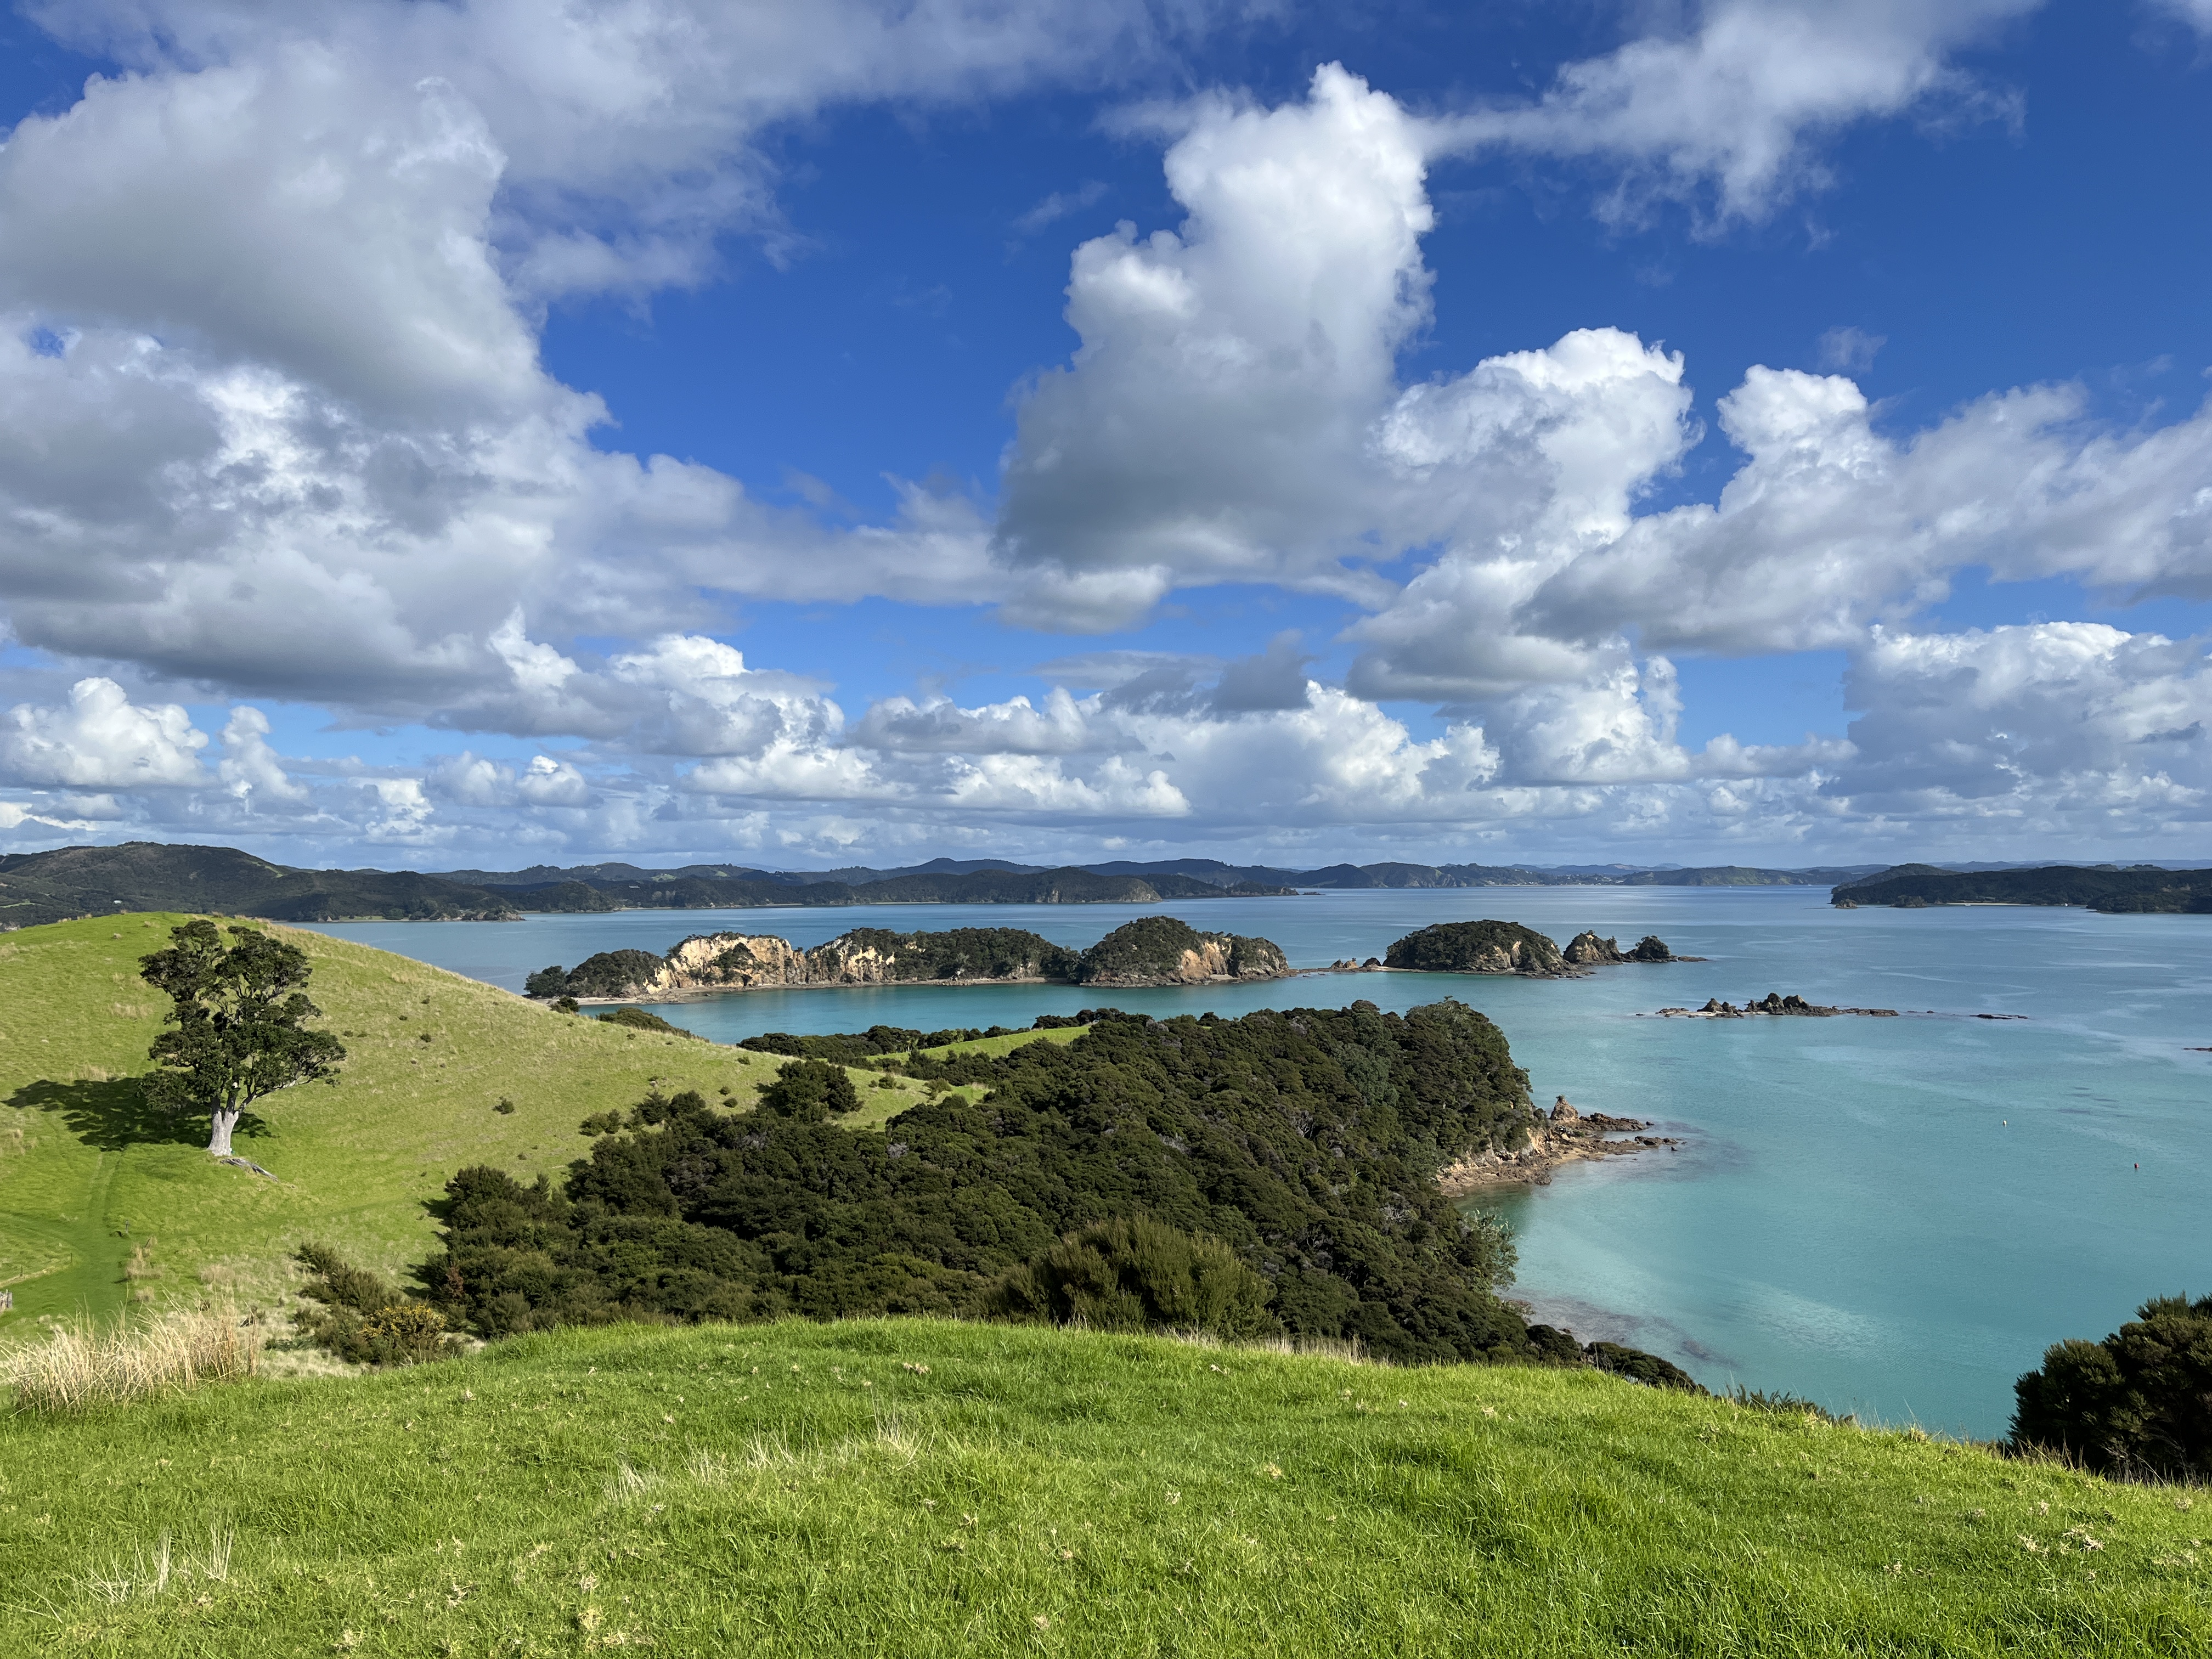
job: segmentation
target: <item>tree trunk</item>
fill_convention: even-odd
[[[208,1150],[212,1156],[224,1157],[232,1155],[231,1138],[233,1130],[242,1113],[237,1109],[216,1109],[212,1115],[211,1134]]]

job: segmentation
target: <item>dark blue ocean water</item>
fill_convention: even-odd
[[[625,945],[661,951],[693,932],[769,932],[808,946],[854,927],[1020,926],[1079,948],[1133,915],[1165,910],[1202,927],[1273,938],[1299,967],[1381,954],[1391,939],[1430,921],[1488,916],[1525,922],[1561,940],[1590,925],[1627,943],[1650,931],[1707,963],[1614,969],[1562,982],[1417,975],[1327,975],[1243,988],[1115,992],[1114,1003],[1157,1014],[1372,1000],[1390,1010],[1456,994],[1501,1024],[1540,1100],[1657,1120],[1687,1142],[1681,1151],[1565,1170],[1547,1188],[1498,1202],[1521,1236],[1520,1295],[1583,1339],[1613,1337],[1668,1355],[1710,1385],[1790,1389],[1868,1416],[1989,1437],[2004,1430],[2013,1379],[2060,1336],[2102,1336],[2150,1294],[2212,1291],[2212,1054],[2189,1051],[2212,1043],[2212,917],[2106,917],[2079,910],[2016,908],[1832,910],[1824,890],[1553,888],[1376,892],[1149,907],[896,907],[533,918],[520,924],[338,924],[324,930],[516,989],[530,969]],[[720,1042],[766,1031],[1007,1024],[1102,1000],[1069,987],[758,992],[660,1006],[665,1017]],[[1641,1017],[1661,1006],[1761,995],[1772,989],[1825,1003],[1936,1011],[1892,1019],[1686,1021]]]

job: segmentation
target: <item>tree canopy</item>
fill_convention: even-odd
[[[143,981],[173,998],[173,1006],[149,1052],[157,1068],[143,1080],[149,1101],[174,1115],[209,1116],[210,1154],[230,1156],[232,1134],[242,1114],[254,1101],[293,1085],[333,1075],[346,1053],[335,1036],[305,1026],[321,1012],[304,994],[313,969],[303,951],[252,927],[233,926],[228,946],[214,922],[200,918],[173,928],[170,945],[141,959]]]

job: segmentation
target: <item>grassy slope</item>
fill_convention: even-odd
[[[474,1162],[554,1174],[589,1146],[577,1127],[586,1115],[635,1103],[654,1078],[667,1090],[729,1088],[744,1103],[780,1061],[720,1045],[640,1034],[554,1012],[501,990],[404,958],[313,933],[280,929],[314,961],[311,993],[350,1053],[338,1086],[304,1085],[261,1103],[262,1124],[237,1141],[240,1152],[281,1178],[273,1182],[204,1157],[204,1126],[185,1130],[143,1112],[134,1084],[167,1002],[137,978],[136,963],[182,917],[129,915],[26,929],[0,938],[0,1285],[13,1285],[18,1312],[0,1321],[0,1334],[39,1314],[114,1308],[126,1294],[121,1269],[131,1248],[151,1236],[161,1278],[143,1283],[155,1298],[204,1293],[203,1269],[230,1295],[270,1299],[289,1281],[283,1254],[305,1236],[329,1238],[362,1262],[390,1272],[423,1255],[434,1225],[422,1207],[456,1169]],[[873,1127],[921,1097],[907,1088],[869,1092],[857,1127]],[[508,1115],[492,1109],[503,1096],[516,1107]]]
[[[915,1321],[654,1331],[629,1327],[520,1340],[469,1359],[352,1380],[241,1383],[80,1420],[0,1419],[0,1650],[128,1655],[565,1654],[649,1639],[657,1655],[1343,1654],[2205,1655],[2212,1641],[2212,1510],[2172,1489],[2130,1488],[1964,1448],[1644,1390],[1595,1373],[1449,1368],[1405,1370],[1137,1338]],[[228,1583],[199,1576],[210,1528],[236,1532]],[[142,1583],[164,1532],[180,1569],[158,1595]]]

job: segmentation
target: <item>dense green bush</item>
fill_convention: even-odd
[[[1191,1235],[1142,1216],[1104,1221],[1065,1237],[1036,1258],[1011,1271],[993,1291],[988,1306],[1001,1318],[1060,1323],[1079,1322],[1097,1329],[1132,1331],[1172,1329],[1202,1331],[1229,1338],[1250,1337],[1281,1328],[1268,1310],[1271,1285],[1220,1239]]]
[[[2098,1343],[2070,1339],[2047,1348],[2041,1368],[2017,1379],[2012,1433],[2015,1443],[2064,1452],[2095,1470],[2118,1474],[2201,1480],[2212,1477],[2212,1297],[2154,1298],[2139,1307],[2137,1318]]]
[[[808,1059],[791,1061],[781,1066],[774,1082],[758,1085],[760,1109],[782,1117],[815,1122],[858,1109],[862,1102],[847,1072],[824,1060]]]
[[[1270,1287],[1266,1311],[1285,1332],[1358,1340],[1380,1357],[1410,1360],[1533,1357],[1523,1322],[1495,1294],[1513,1265],[1503,1229],[1462,1215],[1436,1188],[1435,1172],[1457,1156],[1523,1137],[1533,1115],[1526,1084],[1494,1024],[1449,1000],[1395,1016],[1364,1002],[1341,1011],[1261,1012],[1237,1018],[1102,1019],[1073,1042],[1030,1042],[1001,1057],[970,1056],[991,1083],[981,1102],[948,1092],[903,1111],[882,1132],[853,1133],[812,1109],[727,1114],[691,1094],[642,1103],[628,1133],[599,1136],[561,1186],[523,1187],[500,1170],[465,1170],[448,1185],[444,1251],[416,1270],[440,1307],[487,1334],[614,1318],[982,1313],[1009,1271],[1044,1256],[1066,1235],[1139,1212],[1176,1231],[1218,1237]]]
[[[625,1006],[611,1009],[595,1017],[600,1021],[650,1033],[696,1039],[696,1034],[676,1026],[662,1018],[641,1008]]]
[[[1674,953],[1665,942],[1654,935],[1647,935],[1643,938],[1633,950],[1627,953],[1629,960],[1642,963],[1662,963],[1674,961]]]

